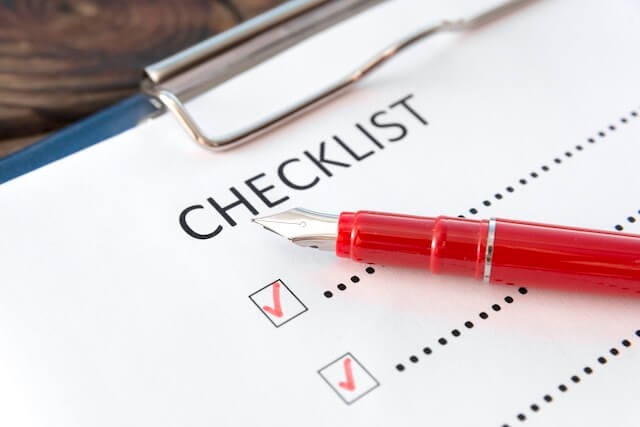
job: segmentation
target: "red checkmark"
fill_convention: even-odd
[[[343,365],[346,377],[346,382],[340,382],[339,385],[342,388],[349,391],[353,391],[355,389],[355,385],[351,363],[351,359],[348,357],[344,359]]]
[[[264,311],[276,317],[282,317],[283,313],[280,301],[280,282],[276,282],[272,285],[273,303],[274,301],[273,308],[265,305],[262,308]]]

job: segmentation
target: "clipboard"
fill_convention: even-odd
[[[0,184],[27,173],[123,132],[165,112],[170,112],[193,140],[203,147],[214,151],[225,150],[247,142],[343,92],[403,50],[426,38],[442,32],[460,32],[474,29],[514,11],[533,0],[509,0],[470,18],[445,21],[419,29],[386,47],[369,60],[337,81],[269,116],[258,120],[219,140],[206,136],[183,104],[188,100],[230,79],[331,26],[373,7],[387,0],[292,0],[284,4],[145,68],[140,92],[116,104],[90,116],[0,160]]]
[[[222,154],[205,152],[187,140],[168,114],[116,137],[112,144],[101,145],[2,186],[4,237],[4,324],[7,410],[2,418],[45,424],[118,424],[118,419],[140,424],[245,425],[277,421],[283,426],[309,424],[517,425],[522,422],[597,425],[613,419],[622,425],[634,425],[634,378],[640,377],[640,315],[636,301],[565,294],[517,286],[487,289],[453,277],[425,276],[418,271],[348,263],[299,250],[253,227],[251,204],[260,215],[299,204],[334,211],[347,207],[485,217],[502,216],[630,232],[640,231],[633,183],[639,183],[633,161],[640,154],[637,92],[632,90],[640,65],[630,53],[638,32],[630,18],[640,16],[632,2],[614,10],[596,2],[575,2],[547,4],[474,34],[444,41],[431,56],[418,49],[338,101],[244,147]],[[243,104],[214,103],[243,93],[243,84],[195,100],[188,108],[211,117],[227,108],[243,125],[260,115],[235,115]],[[410,16],[416,26],[424,16],[387,4],[364,15],[359,27],[375,30],[391,16]],[[220,239],[196,240],[180,229],[179,213],[198,204],[193,224],[200,233],[224,226]],[[428,126],[391,103],[411,93]],[[299,190],[287,185],[277,170],[293,158],[288,174],[300,188],[319,178],[316,188]],[[390,114],[379,123],[406,123],[406,132],[376,126],[372,117],[382,109]],[[359,392],[349,395],[343,386],[349,359]],[[325,145],[327,158],[350,166],[325,163],[329,175],[316,164]],[[276,288],[281,294],[284,317],[268,317],[276,308]],[[152,110],[161,105],[141,92],[139,101]],[[567,26],[567,17],[582,10],[586,18]],[[408,26],[396,21],[395,35],[405,34]],[[339,35],[352,32],[357,23],[347,22]],[[604,31],[593,31],[600,23],[618,23]],[[294,63],[291,58],[276,58],[275,66]],[[582,76],[576,73],[597,62],[599,66]],[[267,202],[257,195],[273,186]],[[259,74],[247,86],[261,88]],[[274,68],[265,67],[268,79],[278,75]],[[324,39],[322,53],[336,47]],[[235,227],[220,213],[229,211]],[[380,31],[375,40],[389,38]]]

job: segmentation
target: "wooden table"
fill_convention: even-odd
[[[39,139],[46,134],[107,106],[137,91],[144,67],[285,1],[283,0],[0,0],[0,158]]]

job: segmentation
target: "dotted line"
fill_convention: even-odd
[[[472,321],[468,320],[464,322],[464,328],[457,329],[453,329],[450,331],[450,335],[455,338],[459,338],[462,334],[461,330],[470,330],[476,326]],[[422,348],[422,353],[426,356],[432,355],[435,347],[426,346]],[[412,354],[407,358],[412,365],[418,363],[420,359],[416,354]],[[441,348],[447,345],[449,341],[443,336],[438,339],[437,342]],[[406,368],[405,364],[401,363],[397,363],[395,366],[396,372],[404,372]],[[477,314],[481,320],[487,320],[489,316],[488,312],[483,311]],[[502,310],[501,305],[496,303],[491,306],[491,311],[498,312]],[[514,303],[514,298],[511,296],[505,296],[503,299],[505,303],[510,304]],[[522,295],[526,295],[528,292],[527,288],[521,287],[517,291]]]
[[[572,386],[580,383],[584,378],[592,375],[595,373],[595,369],[591,366],[587,365],[581,371],[585,374],[582,376],[575,374],[569,377],[567,383],[561,383],[557,386],[557,390],[562,394],[566,394],[569,390],[568,384]],[[529,405],[529,411],[521,412],[516,415],[516,421],[523,422],[527,420],[527,414],[531,415],[540,411],[544,405],[552,403],[554,400],[554,396],[550,393],[542,396],[542,401],[546,403],[539,404],[535,402]],[[617,347],[613,347],[608,350],[608,353],[612,356],[608,360],[603,354],[595,359],[597,363],[592,366],[603,366],[607,364],[609,360],[617,358],[621,353]],[[629,348],[632,344],[630,340],[625,338],[620,341],[621,346],[624,348]],[[635,336],[640,337],[640,329],[635,331]],[[502,427],[509,427],[509,424],[503,424]]]
[[[587,138],[587,144],[583,145],[577,144],[573,150],[567,150],[561,155],[555,158],[548,164],[543,165],[518,180],[516,185],[510,185],[505,187],[503,192],[497,192],[491,197],[481,202],[484,207],[489,207],[497,201],[503,200],[505,196],[514,193],[519,186],[525,186],[530,182],[539,178],[550,171],[552,165],[561,165],[564,160],[571,159],[574,155],[583,151],[589,145],[595,144],[597,140],[605,138],[607,134],[615,132],[618,128],[614,124],[610,124],[606,130],[597,131],[597,136]],[[629,116],[624,116],[619,119],[621,125],[629,124],[631,120],[640,117],[636,110],[629,112]],[[480,212],[477,208],[473,207],[467,210],[471,215],[476,215]],[[464,218],[464,215],[458,215],[459,217]]]
[[[625,220],[629,223],[636,223],[638,219],[636,217],[632,216],[628,216]],[[624,229],[624,227],[620,224],[616,224],[614,227],[615,230],[619,231],[623,231]],[[640,214],[640,210],[639,211],[638,209],[637,214]]]
[[[557,386],[557,389],[562,393],[566,393],[569,389],[567,385],[562,383]],[[607,364],[608,360],[605,356],[600,356],[596,359],[599,365],[603,365]],[[585,366],[582,371],[587,375],[591,375],[594,373],[594,369],[590,366]],[[532,403],[529,408],[534,414],[542,408],[536,403]],[[613,347],[609,349],[609,353],[616,358],[620,353],[617,347]],[[576,384],[580,383],[581,379],[579,375],[573,375],[569,378],[572,383]],[[527,415],[523,412],[516,415],[516,419],[521,422],[526,421]],[[545,394],[542,399],[546,403],[550,403],[554,400],[551,394]],[[631,342],[627,339],[621,340],[621,345],[626,348],[631,347]],[[630,216],[626,218],[627,222],[632,223],[636,223],[636,217]],[[623,226],[617,223],[613,228],[619,231],[623,231]],[[635,331],[636,336],[640,337],[640,329]],[[502,427],[509,427],[508,423],[503,425]],[[640,209],[637,213],[640,214]]]
[[[349,280],[354,285],[360,282],[361,278],[357,275],[352,275]],[[344,283],[340,283],[335,286],[341,292],[347,290],[347,285]],[[375,268],[371,266],[367,266],[365,269],[365,272],[370,275],[375,274]],[[334,293],[330,290],[326,290],[322,293],[327,299],[333,297]]]

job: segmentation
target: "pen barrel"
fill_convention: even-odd
[[[441,216],[437,217],[424,217],[364,211],[354,212],[345,212],[340,215],[336,248],[337,255],[358,261],[386,265],[400,265],[428,269],[435,273],[463,275],[479,278],[483,277],[488,229],[488,221],[481,221]]]
[[[517,284],[585,291],[592,291],[613,293],[640,294],[640,236],[620,233],[498,219],[496,223],[491,268],[490,283]]]
[[[357,212],[343,212],[340,216],[338,224],[338,233],[336,243],[336,255],[343,257],[350,258],[356,261],[386,265],[401,265],[428,269],[431,252],[431,243],[435,218],[413,216],[364,211]]]
[[[423,217],[364,211],[346,212],[339,216],[336,255],[364,262],[388,265],[401,265],[427,269],[435,273],[467,276],[493,283],[640,295],[640,236],[628,234],[500,219],[490,221],[448,217]]]

